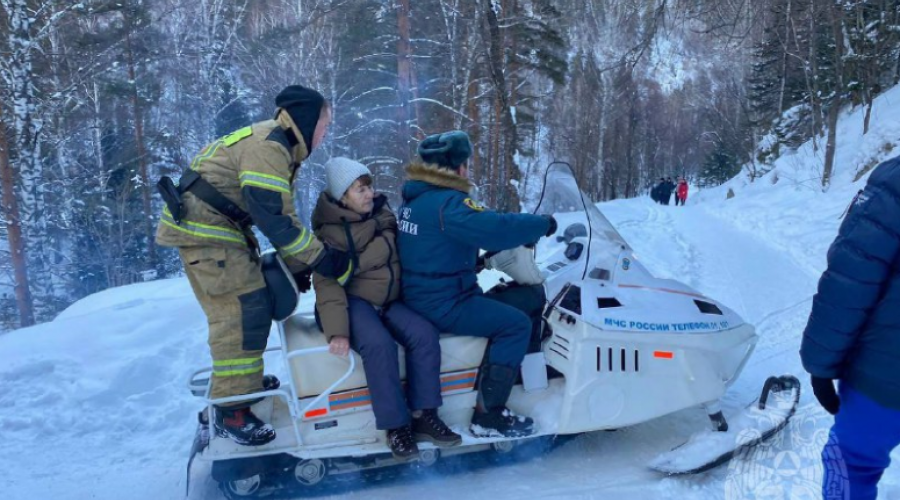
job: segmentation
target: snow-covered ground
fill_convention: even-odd
[[[192,369],[209,364],[204,317],[185,279],[173,279],[108,290],[77,302],[54,321],[0,336],[0,457],[4,499],[172,499],[184,496],[184,467],[193,434],[198,403],[183,386]],[[872,131],[863,139],[859,111],[842,120],[835,182],[826,195],[816,188],[813,165],[821,160],[808,145],[778,161],[775,172],[749,186],[739,177],[725,186],[694,195],[686,207],[658,206],[645,199],[617,201],[600,206],[654,274],[680,280],[731,307],[758,328],[760,342],[741,379],[732,388],[724,402],[726,415],[752,402],[767,375],[792,374],[806,381],[798,356],[799,343],[819,274],[824,270],[825,253],[839,226],[839,217],[864,181],[851,182],[861,166],[892,156],[893,144],[900,139],[900,90],[894,89],[877,100]],[[832,419],[816,406],[807,387],[793,424],[772,443],[776,458],[739,460],[706,474],[683,478],[660,477],[645,466],[654,457],[708,424],[703,410],[688,410],[616,432],[600,432],[576,437],[545,456],[510,465],[478,467],[442,474],[407,474],[377,482],[360,483],[343,496],[401,499],[512,498],[730,498],[816,498],[821,474],[817,456]],[[202,466],[195,471],[191,499],[221,498]],[[894,467],[883,478],[880,499],[900,499],[900,468]],[[309,310],[313,298],[304,296],[301,307]],[[735,199],[725,200],[728,187],[736,191]],[[273,361],[269,370],[277,373],[283,368]]]
[[[0,337],[2,392],[0,396],[0,429],[4,429],[0,468],[7,478],[4,499],[64,499],[175,498],[183,493],[185,459],[190,445],[197,403],[182,386],[192,368],[208,363],[203,316],[184,280],[169,280],[106,291],[77,303],[53,322]],[[726,414],[752,401],[767,375],[790,373],[805,379],[796,353],[817,277],[816,271],[776,243],[744,230],[716,214],[723,207],[704,202],[683,207],[661,207],[641,198],[602,206],[645,263],[658,275],[683,280],[700,291],[725,302],[758,327],[761,341],[751,362],[726,399]],[[362,486],[361,495],[390,498],[451,498],[464,491],[477,498],[559,497],[604,498],[726,498],[726,488],[750,463],[686,479],[663,478],[645,468],[651,458],[707,424],[703,411],[690,410],[614,433],[597,433],[579,437],[544,457],[510,466],[481,468],[436,478],[408,476]],[[793,434],[797,443],[784,445],[787,450],[800,450],[801,465],[812,477],[801,484],[815,486],[817,470],[815,431],[827,429],[831,420],[811,403],[810,393],[805,394]],[[218,492],[199,469],[192,498],[217,498]],[[890,471],[885,479],[885,498],[900,497],[900,471]]]

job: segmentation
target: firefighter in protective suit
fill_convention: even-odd
[[[294,209],[292,183],[300,163],[321,143],[331,119],[330,107],[319,92],[297,85],[286,87],[276,98],[277,111],[274,119],[260,122],[238,130],[207,145],[183,174],[177,186],[165,177],[160,183],[160,190],[166,202],[155,239],[159,245],[176,247],[193,290],[208,319],[210,348],[213,360],[211,399],[256,393],[274,385],[274,377],[263,377],[263,355],[273,317],[273,300],[262,275],[257,242],[252,232],[254,225],[266,236],[284,260],[302,290],[309,290],[309,276],[312,270],[345,284],[352,274],[352,264],[348,255],[325,245],[300,223]],[[276,432],[252,413],[249,406],[257,401],[250,400],[216,406],[215,431],[243,445],[256,446],[271,442]]]

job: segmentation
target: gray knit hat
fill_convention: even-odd
[[[336,200],[340,200],[351,185],[359,178],[363,176],[372,175],[369,169],[364,165],[351,159],[343,157],[336,157],[329,160],[325,165],[326,191],[330,196]]]

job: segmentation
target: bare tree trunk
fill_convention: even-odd
[[[0,183],[2,187],[1,199],[3,216],[7,223],[7,233],[12,265],[14,270],[16,302],[19,314],[20,327],[35,325],[34,306],[29,284],[27,261],[18,203],[15,193],[15,175],[10,160],[6,126],[1,115],[0,118]]]
[[[493,103],[491,143],[491,159],[487,167],[490,173],[490,193],[489,198],[491,206],[495,208],[499,208],[499,202],[501,198],[500,187],[500,182],[501,156],[502,130],[500,118],[501,114],[501,104],[498,96],[494,95],[492,105]]]
[[[638,94],[634,86],[634,82],[629,80],[629,103],[627,133],[627,137],[624,145],[626,158],[625,164],[626,172],[626,181],[625,185],[624,196],[628,197],[632,196],[633,190],[633,180],[635,172],[637,169],[634,159],[635,126],[637,121],[637,106]]]
[[[602,189],[600,189],[600,180],[606,167],[605,142],[607,130],[608,114],[608,88],[602,74],[599,80],[600,90],[598,94],[600,109],[600,114],[598,122],[598,138],[596,152],[596,167],[592,169],[591,180],[590,193],[602,202]]]
[[[879,42],[882,37],[876,36],[873,46],[866,48],[864,42],[854,47],[854,38],[850,36],[847,42],[852,51],[856,52],[859,59],[855,65],[857,82],[859,82],[859,101],[865,108],[863,128],[863,135],[867,134],[869,130],[872,106],[872,102],[877,91],[872,88],[877,85],[878,77],[877,65],[882,48]],[[867,2],[860,1],[856,3],[852,23],[855,30],[859,33],[866,31],[865,9]],[[872,56],[866,58],[864,52],[871,49]],[[851,24],[850,20],[845,19],[845,24]],[[856,106],[858,100],[854,99],[852,103]],[[881,8],[887,7],[882,3]]]
[[[827,119],[828,135],[825,156],[825,161],[822,180],[823,189],[827,190],[830,184],[833,171],[833,166],[836,149],[836,132],[840,110],[842,103],[842,95],[844,91],[843,72],[844,40],[843,11],[841,6],[832,1],[830,5],[830,16],[835,45],[834,60],[835,77],[836,81]]]
[[[478,126],[472,128],[470,135],[473,147],[473,153],[470,162],[470,167],[473,173],[473,177],[477,179],[481,177],[483,170],[483,164],[481,157],[480,148],[478,147],[481,137],[481,128]],[[466,89],[467,87],[467,114],[472,123],[480,126],[480,110],[476,98],[479,86],[477,82],[467,82]]]
[[[780,82],[778,106],[778,117],[780,118],[784,112],[785,93],[787,78],[787,71],[788,51],[786,45],[789,38],[790,27],[791,25],[790,21],[792,5],[792,0],[787,0],[785,16],[785,47],[782,53],[782,66],[780,76]]]
[[[816,28],[817,1],[813,0],[810,5],[809,30],[809,58],[808,62],[811,69],[811,80],[810,98],[812,110],[812,136],[814,151],[818,151],[818,136],[822,131],[822,116],[820,95],[818,63],[817,58],[817,52],[818,38]]]
[[[98,169],[98,187],[100,191],[105,191],[109,176],[104,160],[102,144],[102,126],[100,100],[101,96],[98,83],[94,80],[92,89],[91,98],[93,105],[93,123],[92,132],[93,152]]]
[[[54,297],[53,285],[47,253],[51,250],[47,234],[48,213],[45,198],[44,174],[41,152],[43,121],[39,118],[40,104],[36,93],[38,81],[34,68],[34,53],[40,49],[40,44],[32,37],[37,21],[26,0],[4,0],[1,5],[7,9],[9,23],[8,40],[12,55],[8,60],[11,83],[13,142],[14,157],[9,160],[15,162],[18,176],[15,180],[19,198],[19,212],[23,241],[31,250],[27,255],[32,280],[28,281],[32,292],[37,299],[33,307],[39,318],[46,310],[41,307],[45,300]]]
[[[397,12],[398,30],[397,52],[398,70],[398,97],[399,101],[398,124],[398,131],[401,148],[401,163],[407,163],[412,155],[412,141],[410,130],[413,120],[418,125],[418,112],[413,89],[414,75],[411,58],[410,27],[410,0],[398,0]]]
[[[869,130],[871,117],[874,103],[874,98],[869,98],[866,105],[866,110],[864,118],[864,128],[863,135],[867,134]]]
[[[126,34],[126,53],[128,69],[128,75],[132,92],[131,96],[135,126],[135,142],[138,165],[138,170],[141,182],[141,190],[143,210],[143,215],[142,225],[144,229],[148,254],[148,267],[157,268],[157,259],[152,218],[152,207],[150,185],[144,144],[143,121],[140,99],[138,94],[135,65],[132,48],[131,37],[131,26]],[[129,20],[125,21],[130,25]]]
[[[462,18],[473,24],[477,25],[477,8],[473,10],[468,2],[465,7],[460,6],[460,0],[441,0],[440,5],[444,23],[446,40],[449,45],[448,49],[450,80],[450,100],[453,109],[459,112],[452,117],[455,129],[461,129],[463,117],[459,113],[464,113],[467,108],[466,91],[469,81],[468,77],[472,72],[472,65],[460,62],[464,56],[471,57],[472,51],[470,47],[472,38],[468,32],[461,34]],[[460,37],[465,37],[465,42],[460,44]],[[463,75],[461,80],[459,74]]]
[[[500,31],[499,23],[492,0],[483,0],[484,20],[483,32],[488,51],[488,64],[490,76],[495,92],[497,117],[499,122],[502,139],[498,142],[502,152],[502,164],[496,166],[502,173],[499,177],[503,185],[495,186],[500,200],[495,207],[502,211],[520,211],[520,204],[518,193],[509,181],[520,179],[520,173],[515,162],[515,149],[518,142],[516,128],[512,114],[509,90],[504,72],[505,61],[503,55],[504,44]]]

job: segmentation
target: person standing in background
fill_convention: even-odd
[[[684,178],[680,178],[678,184],[676,192],[676,206],[680,205],[684,207],[688,194],[688,186],[687,182]]]

